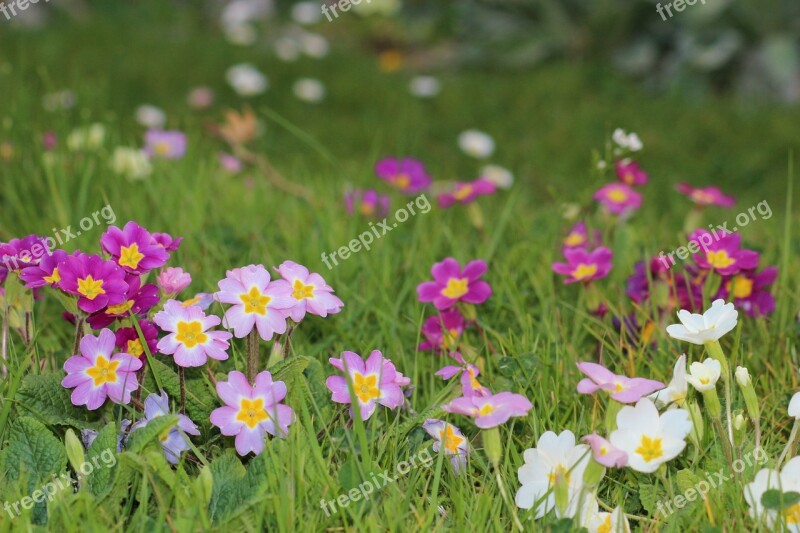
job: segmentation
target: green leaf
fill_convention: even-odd
[[[650,515],[654,516],[658,511],[658,504],[664,496],[662,492],[655,485],[644,483],[639,483],[639,497],[643,507],[647,510]]]
[[[160,416],[151,420],[144,426],[137,429],[131,433],[126,446],[126,451],[133,453],[140,453],[151,443],[156,441],[161,437],[167,434],[178,422],[178,415],[166,415]]]
[[[676,472],[676,481],[678,486],[681,493],[686,493],[687,490],[691,488],[694,489],[701,480],[702,479],[688,469],[684,469]]]
[[[27,375],[23,380],[17,393],[16,398],[21,406],[51,425],[71,426],[80,429],[98,427],[97,414],[72,404],[70,397],[70,391],[61,385],[61,376],[57,374],[48,374],[46,375]]]
[[[246,470],[233,450],[227,450],[227,452],[211,463],[210,467],[213,480],[211,501],[209,511],[213,521],[218,522],[234,511],[239,503],[239,495],[237,489],[238,482],[246,475]]]
[[[97,461],[97,464],[103,464],[108,467],[95,469],[91,476],[87,477],[87,483],[90,491],[95,495],[100,495],[109,489],[117,465],[109,466],[108,463],[116,463],[118,432],[119,433],[116,422],[110,422],[100,431],[87,452],[87,460],[90,462]]]
[[[218,405],[218,398],[210,391],[203,378],[186,378],[186,408],[188,417],[198,424],[208,425],[210,414]],[[149,367],[153,373],[157,374],[160,382],[172,400],[180,399],[180,391],[178,375],[171,368],[152,356]],[[157,390],[152,375],[148,372],[145,388],[155,391]]]
[[[787,508],[799,502],[800,502],[800,493],[796,492],[787,492],[781,493],[781,491],[777,489],[769,489],[762,494],[761,501],[762,505],[767,509],[774,510],[779,510]]]
[[[305,356],[294,356],[275,364],[270,370],[274,381],[280,381],[291,382],[302,373],[309,364],[310,359]]]

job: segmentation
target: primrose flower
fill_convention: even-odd
[[[359,410],[359,415],[362,420],[367,420],[374,412],[378,403],[392,409],[398,409],[404,402],[404,397],[400,386],[397,382],[397,372],[393,363],[388,359],[384,358],[380,350],[373,350],[365,361],[358,354],[348,351],[343,352],[340,358],[330,358],[329,361],[335,368],[348,375]],[[348,387],[348,379],[342,376],[332,375],[327,378],[326,386],[332,393],[332,402],[344,404],[353,404]],[[351,405],[351,416],[355,416],[354,411]]]
[[[492,155],[496,146],[491,136],[484,132],[474,129],[466,130],[459,134],[458,140],[458,144],[460,148],[465,154],[478,159],[485,159]]]
[[[186,135],[179,131],[166,131],[158,129],[151,129],[146,132],[144,152],[149,158],[180,159],[185,155],[187,142]]]
[[[626,516],[622,507],[615,507],[612,512],[600,512],[597,497],[590,493],[585,496],[585,501],[582,507],[580,525],[587,529],[589,533],[631,533],[630,524]]]
[[[721,373],[721,365],[719,361],[709,358],[702,362],[694,362],[689,366],[690,374],[685,378],[697,391],[702,392],[708,391],[714,389]]]
[[[567,284],[579,282],[588,283],[594,280],[605,278],[609,273],[612,267],[612,260],[613,254],[611,250],[605,247],[600,247],[590,252],[581,248],[567,248],[562,251],[567,262],[563,263],[556,262],[552,263],[552,268],[555,273],[565,276],[564,284]]]
[[[164,294],[174,297],[176,295],[186,288],[192,281],[191,275],[179,267],[168,267],[159,274],[156,279],[159,286]]]
[[[713,302],[711,307],[703,315],[691,313],[683,309],[678,312],[678,317],[682,324],[673,324],[667,327],[667,332],[671,337],[698,345],[702,345],[717,341],[727,333],[735,328],[737,323],[738,312],[734,309],[734,304],[730,303],[726,304],[724,300],[718,299]]]
[[[474,304],[480,304],[486,301],[492,294],[492,289],[488,283],[479,279],[489,268],[484,260],[475,260],[466,264],[462,271],[458,261],[453,258],[447,258],[441,262],[434,264],[431,270],[434,281],[423,282],[417,288],[418,297],[420,302],[433,302],[434,306],[441,311],[449,309],[459,302]]]
[[[125,295],[125,299],[122,303],[115,305],[109,305],[104,309],[93,314],[88,317],[87,321],[93,329],[101,329],[112,323],[117,319],[122,319],[127,318],[130,314],[137,315],[146,313],[159,302],[158,289],[154,284],[147,284],[140,287],[141,281],[141,277],[129,274],[124,277],[128,287]]]
[[[591,394],[601,389],[609,392],[612,399],[622,403],[632,403],[637,402],[643,397],[657,390],[664,388],[664,384],[658,381],[642,378],[629,378],[625,376],[614,374],[601,365],[588,362],[577,363],[578,369],[587,377],[578,382],[577,391],[582,394]]]
[[[115,346],[115,334],[111,331],[105,328],[96,337],[90,334],[85,335],[80,342],[80,354],[71,357],[63,364],[67,375],[60,383],[66,388],[74,388],[71,397],[72,403],[77,406],[85,405],[89,410],[96,410],[109,398],[112,402],[126,404],[130,402],[132,392],[139,387],[135,372],[143,367],[140,360],[126,353],[118,353],[112,356]]]
[[[195,296],[180,303],[185,307],[195,306],[199,308],[204,311],[208,309],[214,301],[214,294],[208,293],[197,293]]]
[[[426,171],[424,165],[421,161],[415,159],[409,158],[400,159],[396,158],[384,158],[377,162],[374,169],[377,176],[382,180],[388,183],[404,194],[413,195],[425,190],[431,185],[431,177]]]
[[[686,373],[686,355],[682,354],[678,359],[674,367],[672,379],[666,388],[660,390],[648,396],[652,400],[659,409],[671,404],[674,406],[682,406],[685,402],[688,391],[688,385]]]
[[[218,160],[222,168],[229,173],[233,174],[237,174],[243,170],[244,165],[240,159],[233,155],[222,152],[218,154]]]
[[[632,152],[636,152],[642,149],[643,145],[639,137],[636,133],[632,132],[628,134],[620,128],[616,128],[612,135],[612,141],[620,148],[628,150]]]
[[[345,197],[345,205],[348,213],[352,215],[356,213],[369,217],[381,218],[387,215],[389,211],[390,199],[388,195],[381,195],[376,191],[371,189],[369,190],[354,190],[346,192]]]
[[[592,434],[584,436],[581,441],[586,443],[591,447],[594,460],[605,467],[612,468],[621,468],[627,465],[628,458],[627,453],[614,447],[609,441],[593,432]]]
[[[301,78],[294,83],[293,88],[293,93],[299,100],[311,103],[317,103],[324,99],[326,91],[324,84],[317,79],[305,78]]]
[[[742,270],[754,269],[758,266],[759,256],[757,252],[741,248],[741,235],[737,233],[727,234],[719,237],[704,229],[697,229],[688,240],[703,248],[692,256],[695,262],[701,269],[713,270],[724,277],[736,274]]]
[[[456,348],[460,337],[463,333],[465,328],[465,319],[456,307],[440,312],[440,315],[428,317],[422,325],[421,332],[426,339],[420,343],[418,348],[420,351],[429,350],[436,352],[448,352]]]
[[[147,104],[142,104],[136,110],[135,115],[137,123],[147,128],[158,129],[163,127],[166,122],[166,115],[163,110],[153,105]]]
[[[589,447],[584,444],[576,444],[574,434],[568,429],[557,435],[551,431],[547,431],[540,436],[535,448],[526,449],[523,454],[525,463],[518,469],[518,478],[521,485],[515,496],[516,505],[523,509],[531,509],[535,507],[535,519],[539,519],[556,507],[555,484],[560,481],[566,483],[568,498],[568,505],[563,514],[557,509],[559,517],[573,517],[577,511],[583,487],[584,472],[589,463]]]
[[[731,207],[736,203],[734,197],[723,194],[719,188],[713,186],[698,188],[693,187],[686,183],[679,183],[676,188],[678,192],[690,198],[696,205],[701,206],[715,205],[722,207]]]
[[[178,414],[178,422],[176,426],[170,428],[166,435],[162,435],[160,439],[167,461],[173,464],[178,464],[182,452],[190,449],[188,438],[183,434],[199,436],[200,432],[196,424],[183,414]],[[131,427],[131,433],[143,427],[156,418],[171,414],[167,393],[162,391],[160,395],[154,393],[145,398],[144,409],[145,418],[134,423]]]
[[[416,76],[409,81],[409,92],[414,96],[421,98],[432,98],[439,94],[441,90],[441,84],[437,78],[430,76]]]
[[[108,306],[118,305],[127,301],[128,285],[125,280],[125,271],[112,261],[104,260],[99,255],[90,255],[80,254],[67,256],[59,267],[60,282],[59,287],[66,292],[78,296],[77,306],[86,313],[94,313]]]
[[[637,262],[634,266],[634,273],[628,278],[626,292],[629,298],[638,303],[644,302],[653,295],[658,296],[657,306],[661,309],[671,309],[675,307],[690,309],[700,309],[702,305],[703,280],[695,276],[687,267],[687,273],[679,272],[671,272],[668,263],[665,264],[665,256],[651,258],[649,262]]]
[[[637,209],[641,206],[642,200],[641,194],[634,190],[628,185],[624,183],[610,183],[603,186],[595,192],[593,198],[605,207],[607,211],[615,215],[626,215]]]
[[[460,353],[454,351],[451,355],[461,366],[449,365],[442,368],[434,374],[444,380],[448,380],[460,374],[461,376],[462,393],[464,397],[479,396],[491,396],[491,391],[477,380],[477,376],[480,375],[480,370],[477,366],[466,363]]]
[[[619,160],[615,162],[615,171],[619,180],[624,183],[630,186],[637,186],[646,184],[648,181],[648,177],[647,173],[643,171],[635,161],[624,159],[626,160]]]
[[[788,407],[788,415],[796,420],[800,420],[800,392],[793,394]]]
[[[309,313],[322,317],[339,312],[344,305],[342,301],[332,293],[335,292],[318,273],[310,273],[307,268],[292,261],[285,261],[276,269],[283,279],[275,281],[275,285],[289,291],[290,297],[293,301],[293,305],[282,309],[282,313],[295,322],[299,322]]]
[[[154,243],[164,248],[168,252],[173,252],[177,250],[183,240],[183,237],[174,237],[167,233],[160,233],[156,232],[151,234],[152,239]]]
[[[660,465],[672,459],[681,453],[686,445],[685,439],[693,427],[688,411],[684,409],[675,409],[669,410],[660,415],[652,401],[643,397],[634,407],[628,406],[622,407],[617,416],[617,429],[612,432],[609,438],[612,445],[628,454],[628,466],[639,472],[651,473],[657,470]]]
[[[755,317],[768,315],[774,312],[776,306],[774,298],[767,288],[774,283],[778,273],[777,267],[766,267],[762,272],[757,273],[753,270],[743,270],[730,278],[724,280],[717,294],[717,298],[728,299],[732,294],[733,302],[737,308],[743,309],[749,316]]]
[[[432,445],[434,452],[439,452],[443,449],[445,454],[449,457],[454,470],[458,475],[466,466],[466,459],[469,452],[468,442],[466,438],[456,426],[438,419],[428,419],[423,423],[422,427],[436,442]]]
[[[36,235],[29,235],[21,239],[13,239],[7,243],[0,243],[0,258],[4,267],[9,270],[16,271],[23,269],[30,266],[37,266],[43,258],[49,255],[50,246],[48,241],[53,239],[40,237]]]
[[[486,165],[481,169],[480,174],[481,179],[490,182],[500,189],[510,189],[514,182],[514,177],[510,170],[496,165]]]
[[[136,274],[143,274],[155,268],[163,266],[169,258],[169,253],[160,245],[154,241],[152,235],[145,229],[133,221],[129,221],[122,230],[115,226],[110,227],[107,232],[102,235],[100,242],[102,249],[111,255],[116,262],[128,272]]]
[[[142,149],[127,147],[116,147],[112,154],[110,165],[114,172],[125,177],[130,181],[139,180],[143,180],[152,173],[152,166],[148,157]]]
[[[251,64],[238,64],[228,69],[226,73],[226,80],[236,93],[246,97],[255,96],[264,93],[269,86],[268,78]]]
[[[271,372],[263,371],[256,376],[254,385],[251,386],[244,374],[238,371],[233,371],[228,374],[228,381],[218,381],[216,387],[217,393],[226,405],[216,409],[211,414],[211,423],[219,428],[222,434],[228,436],[236,436],[235,445],[238,454],[244,456],[251,452],[258,456],[263,450],[266,434],[284,438],[288,435],[288,428],[294,418],[293,410],[287,405],[280,403],[285,397],[287,392],[285,383],[281,381],[273,382]]]
[[[457,203],[466,204],[471,202],[480,196],[493,194],[496,191],[497,187],[493,182],[485,178],[479,178],[471,182],[455,182],[454,188],[452,192],[443,193],[437,196],[438,205],[443,208],[447,208]]]
[[[20,272],[20,279],[25,282],[25,286],[29,288],[36,288],[44,286],[59,287],[59,283],[61,279],[58,267],[68,255],[65,251],[58,249],[49,254],[43,256],[37,265],[28,266]]]
[[[587,248],[590,244],[589,239],[589,234],[586,225],[583,221],[578,221],[572,228],[563,242],[563,249]],[[595,232],[595,236],[597,236],[597,232]]]
[[[769,529],[773,531],[788,531],[797,532],[800,521],[800,503],[796,502],[779,510],[764,508],[762,498],[765,492],[769,490],[778,490],[784,494],[791,492],[800,492],[800,456],[793,458],[787,462],[779,473],[773,469],[765,468],[759,471],[752,482],[744,486],[744,497],[749,507],[749,515],[753,520],[766,522]]]
[[[525,416],[532,407],[531,402],[522,395],[509,392],[501,392],[496,394],[484,396],[475,395],[456,398],[441,408],[447,412],[474,417],[476,426],[482,429],[488,429],[501,425],[513,417]]]
[[[144,362],[146,359],[146,354],[140,338],[135,327],[124,327],[118,329],[115,334],[116,339],[115,343],[118,348],[125,353],[138,358]],[[156,354],[157,345],[159,332],[155,325],[149,320],[139,320],[139,325],[151,355]]]
[[[176,364],[182,367],[198,367],[206,363],[208,357],[218,360],[228,360],[227,351],[232,334],[225,331],[209,331],[213,327],[219,325],[220,321],[219,317],[212,315],[207,317],[201,309],[193,306],[185,307],[175,300],[168,300],[163,309],[153,317],[153,321],[168,335],[160,340],[157,345],[159,352],[166,355],[173,355]]]

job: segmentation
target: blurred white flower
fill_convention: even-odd
[[[437,78],[430,76],[416,76],[409,82],[409,89],[412,95],[422,98],[430,98],[439,94],[441,90],[441,85]]]
[[[46,94],[42,98],[42,104],[45,110],[51,112],[63,109],[70,109],[75,105],[76,101],[75,94],[70,90],[63,90]]]
[[[228,69],[226,73],[226,80],[237,93],[242,96],[253,96],[261,94],[265,92],[269,85],[268,78],[252,65],[248,64],[238,64]]]
[[[152,167],[149,159],[143,150],[137,148],[121,147],[117,147],[112,154],[111,167],[116,173],[124,176],[130,180],[141,180],[150,175],[152,171]]]
[[[328,55],[330,46],[328,40],[324,37],[320,35],[311,33],[304,33],[300,38],[300,42],[303,52],[309,56],[318,59],[322,58]]]
[[[302,101],[314,103],[321,101],[325,96],[325,87],[319,80],[308,78],[303,78],[296,81],[293,86],[293,91],[296,97]]]
[[[688,390],[686,372],[686,355],[682,354],[678,359],[674,366],[672,379],[667,387],[648,396],[655,404],[659,408],[669,405],[676,406],[682,406],[685,402]]]
[[[166,114],[159,108],[149,104],[144,104],[137,107],[135,114],[137,123],[145,127],[155,129],[162,129],[166,122]]]
[[[291,15],[294,21],[303,25],[311,25],[320,21],[322,17],[321,5],[311,1],[302,1],[295,4],[292,8]]]
[[[762,498],[765,492],[772,489],[777,490],[784,494],[791,492],[800,492],[800,456],[791,459],[785,464],[780,472],[766,468],[759,471],[752,482],[744,486],[744,497],[749,507],[749,516],[757,521],[764,521],[772,531],[789,531],[796,532],[798,523],[797,517],[800,516],[800,503],[793,503],[780,510],[764,508]]]
[[[274,42],[274,51],[276,56],[283,61],[288,62],[294,62],[300,57],[301,51],[300,44],[295,39],[288,37],[281,37]]]
[[[241,24],[226,26],[224,28],[226,39],[232,44],[240,46],[251,46],[257,41],[258,33],[252,24],[245,23]]]
[[[491,136],[482,131],[471,129],[463,132],[459,135],[458,140],[459,146],[464,153],[470,156],[480,159],[484,159],[492,155],[495,148],[495,144]]]
[[[736,326],[738,314],[733,303],[726,304],[724,300],[718,299],[713,302],[711,307],[703,315],[691,313],[685,309],[678,312],[678,317],[682,324],[674,324],[667,327],[667,333],[673,338],[700,345],[718,340]]]
[[[626,134],[626,132],[620,128],[617,128],[612,135],[612,139],[620,148],[627,149],[633,152],[639,151],[643,148],[643,144],[637,134],[633,132]]]
[[[69,150],[73,151],[88,150],[96,150],[102,146],[105,139],[105,127],[99,123],[94,123],[88,127],[75,129],[68,135],[66,143]]]
[[[267,18],[271,15],[274,7],[272,0],[234,0],[226,5],[221,15],[221,22],[224,27],[231,27],[248,23]]]
[[[508,189],[513,185],[514,177],[512,173],[506,168],[496,165],[485,165],[481,171],[480,177],[489,181],[499,188],[504,189]]]
[[[788,415],[800,421],[800,392],[794,394],[790,401],[788,409]]]
[[[702,362],[693,362],[689,368],[689,373],[686,377],[687,382],[700,392],[703,392],[715,389],[717,381],[719,380],[721,372],[721,365],[719,361],[709,358]]]

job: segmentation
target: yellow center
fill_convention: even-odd
[[[795,503],[782,511],[783,516],[787,524],[796,524],[800,523],[800,504]]]
[[[597,264],[588,264],[580,263],[576,269],[572,273],[573,277],[578,280],[583,280],[591,277],[595,275],[598,269]]]
[[[375,204],[370,203],[366,202],[362,202],[360,206],[359,210],[362,215],[369,216],[373,215],[375,212]]]
[[[628,195],[624,190],[618,189],[612,189],[608,194],[608,199],[615,203],[624,203],[628,199]]]
[[[163,156],[171,154],[171,147],[169,143],[165,142],[158,142],[153,146],[155,154]]]
[[[411,181],[409,176],[405,174],[401,174],[394,177],[393,182],[396,186],[402,190],[404,190],[409,187]]]
[[[611,521],[611,514],[607,513],[605,519],[601,525],[597,528],[598,533],[610,533],[611,531],[612,526]]]
[[[266,307],[271,300],[271,297],[262,294],[256,287],[252,287],[247,294],[242,294],[239,296],[244,305],[244,309],[245,313],[255,313],[261,315],[266,315]]]
[[[623,391],[626,390],[626,387],[622,384],[618,382],[615,382],[615,393],[618,393]]]
[[[195,297],[185,301],[181,303],[183,307],[189,307],[195,305],[200,302],[201,297],[199,296],[195,296]]]
[[[237,420],[243,422],[251,429],[255,428],[259,424],[270,417],[264,408],[264,400],[261,398],[257,398],[253,400],[242,398],[239,412],[236,417]]]
[[[633,451],[641,456],[646,463],[663,456],[662,439],[660,438],[656,438],[652,439],[645,435],[643,435],[641,441],[640,446]]]
[[[487,403],[482,407],[478,411],[478,416],[486,416],[492,413],[495,409],[496,408],[492,405]]]
[[[380,391],[377,386],[378,382],[378,376],[374,374],[365,376],[357,372],[354,373],[353,382],[354,391],[360,402],[360,403],[365,404],[372,400],[380,398]]]
[[[102,355],[98,355],[94,366],[87,369],[86,372],[93,380],[95,388],[107,383],[115,383],[117,380],[117,375],[116,371],[120,364],[120,361],[110,361]]]
[[[604,445],[599,450],[599,455],[604,456],[608,453],[608,447]]]
[[[123,246],[120,250],[120,258],[118,262],[121,266],[125,266],[135,270],[138,267],[139,263],[145,256],[139,251],[138,243],[134,243],[127,247]]]
[[[468,292],[468,286],[469,278],[450,278],[445,288],[441,290],[441,294],[452,299],[457,299],[464,295]]]
[[[629,171],[628,171],[623,174],[623,181],[628,184],[631,185],[635,182],[635,177],[633,173]]]
[[[133,300],[129,300],[121,304],[110,306],[109,305],[106,311],[106,314],[113,315],[121,315],[127,312],[132,308],[134,302]]]
[[[135,357],[141,356],[144,352],[140,339],[132,339],[127,342],[126,349],[126,353]]]
[[[473,187],[469,184],[465,184],[460,187],[455,191],[453,195],[455,199],[459,200],[463,200],[469,196],[473,191]]]
[[[98,295],[105,294],[103,287],[103,280],[94,280],[92,276],[88,275],[86,278],[78,279],[77,283],[78,287],[77,290],[79,294],[90,300],[94,300]]]
[[[458,331],[455,329],[452,329],[443,331],[441,345],[443,349],[448,350],[455,346],[459,335]]]
[[[565,238],[564,244],[569,247],[573,247],[582,245],[585,241],[584,237],[581,233],[577,232],[572,232]]]
[[[452,454],[458,454],[458,447],[464,440],[464,438],[456,435],[452,425],[447,424],[444,430],[440,431],[439,434],[440,439],[445,449]]]
[[[701,377],[700,379],[699,377],[699,382],[704,385],[706,385],[710,382],[710,378],[708,377]]]
[[[60,274],[57,267],[56,266],[50,276],[46,276],[42,279],[46,282],[50,284],[54,284],[58,283],[61,279]]]
[[[698,203],[709,204],[713,202],[714,198],[711,194],[701,190],[696,190],[691,193],[691,197],[694,201]]]
[[[481,385],[476,378],[475,372],[473,368],[469,367],[471,368],[468,368],[468,372],[470,377],[470,382],[473,389],[479,389],[482,387]],[[484,408],[486,407],[485,405]]]
[[[747,298],[751,296],[753,288],[753,281],[744,276],[736,276],[733,280],[733,282],[727,282],[727,287],[730,292],[732,285],[732,291],[735,298]]]
[[[725,250],[721,250],[717,251],[707,251],[707,260],[710,265],[714,268],[720,269],[721,268],[725,268],[735,263],[735,260],[731,258]]]
[[[205,344],[208,338],[206,334],[202,332],[202,325],[200,321],[184,322],[186,321],[179,321],[177,325],[177,334],[175,338],[178,342],[181,342],[185,347],[190,349],[199,344]]]
[[[314,298],[313,292],[316,286],[312,285],[306,285],[299,280],[295,280],[293,284],[293,291],[292,295],[296,300],[300,300]]]
[[[565,479],[566,483],[569,484],[570,479],[570,475],[567,468],[563,465],[558,465],[555,469],[548,474],[549,482],[551,487],[555,484],[556,480],[560,477]]]

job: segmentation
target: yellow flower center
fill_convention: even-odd
[[[615,382],[615,393],[618,393],[623,391],[626,390],[626,387],[622,384],[619,382]]]
[[[782,511],[783,516],[787,524],[796,524],[800,523],[800,504],[796,503]]]
[[[728,255],[727,251],[723,250],[717,251],[707,251],[707,260],[710,265],[714,268],[718,269],[727,267],[735,263],[735,260]]]
[[[751,297],[754,281],[744,276],[736,276],[731,284],[730,280],[726,285],[730,292],[732,286],[732,291],[735,298],[746,298]]]
[[[162,141],[163,142],[156,142],[153,148],[155,154],[163,156],[168,155],[172,152],[170,144]]]
[[[113,315],[121,315],[127,312],[132,308],[134,302],[133,300],[129,300],[121,304],[110,306],[109,305],[106,311],[106,314]]]
[[[120,361],[111,361],[107,359],[102,355],[98,355],[94,366],[87,369],[86,372],[93,380],[95,388],[107,383],[115,383],[117,380],[117,375],[116,371],[120,364]]]
[[[634,452],[641,455],[644,461],[647,462],[657,459],[663,456],[662,439],[658,438],[651,439],[651,438],[643,434],[640,445]]]
[[[572,273],[573,277],[578,280],[583,280],[591,277],[595,275],[598,269],[597,264],[588,264],[580,263],[576,269]]]
[[[365,404],[372,400],[380,398],[380,391],[377,385],[378,383],[378,376],[374,374],[365,376],[357,372],[354,373],[353,382],[354,391],[360,402],[360,403]]]
[[[704,385],[706,385],[710,382],[710,378],[708,377],[701,377],[700,379],[699,377],[699,382]]]
[[[599,455],[604,456],[608,453],[608,447],[604,445],[599,449]]]
[[[701,190],[696,190],[691,193],[691,197],[696,203],[709,204],[713,202],[714,198],[711,194]]]
[[[458,454],[458,447],[465,439],[455,434],[452,424],[447,424],[444,430],[440,431],[439,434],[440,439],[444,447],[450,454]]]
[[[200,296],[196,296],[183,302],[182,301],[182,306],[185,307],[189,307],[195,305],[200,302],[201,297]]]
[[[360,206],[359,210],[362,215],[368,216],[372,216],[375,212],[375,204],[370,203],[366,202],[362,202]]]
[[[559,465],[548,474],[549,484],[552,488],[556,481],[559,477],[564,478],[568,485],[570,480],[570,475],[567,468],[563,465]]]
[[[492,405],[487,403],[479,410],[478,411],[478,416],[486,416],[492,413],[495,409],[496,408]]]
[[[256,287],[252,287],[247,294],[242,294],[239,296],[244,305],[244,309],[245,313],[254,313],[265,316],[267,304],[271,301],[271,297],[262,294]]]
[[[243,422],[251,429],[255,428],[259,424],[270,417],[264,408],[264,400],[261,398],[257,398],[253,400],[243,398],[240,405],[240,409],[236,417],[237,420]]]
[[[77,283],[78,287],[77,290],[79,294],[90,300],[94,300],[98,295],[105,294],[103,287],[103,280],[94,280],[92,276],[88,275],[86,278],[78,279]]]
[[[597,529],[598,533],[610,533],[612,529],[611,518],[611,514],[607,512],[605,520],[602,523]]]
[[[404,190],[410,186],[411,180],[409,176],[405,174],[401,174],[393,177],[393,184],[402,190]]]
[[[635,177],[633,173],[629,171],[626,171],[623,175],[622,180],[627,184],[631,185],[635,182]]]
[[[475,372],[473,368],[469,367],[468,371],[470,378],[470,382],[473,389],[480,389],[482,386],[478,381],[476,378]],[[486,407],[488,406],[484,406],[484,408]]]
[[[469,196],[473,191],[473,186],[469,184],[464,184],[455,191],[453,195],[455,199],[459,200],[463,200]]]
[[[143,347],[139,339],[132,339],[127,342],[126,349],[126,353],[135,357],[141,356],[144,352]]]
[[[614,189],[607,193],[608,199],[615,203],[624,203],[628,199],[628,195],[624,190],[618,189]]]
[[[312,285],[306,285],[299,280],[295,280],[293,284],[293,291],[292,296],[297,300],[309,299],[314,298],[313,292],[316,286]]]
[[[57,267],[56,266],[50,276],[46,276],[42,279],[46,282],[50,284],[54,284],[58,283],[61,279],[60,274]]]
[[[579,246],[584,244],[585,240],[584,236],[578,232],[571,232],[566,238],[564,242],[565,245],[571,247]]]
[[[119,265],[135,269],[138,267],[139,263],[145,256],[139,251],[138,243],[134,243],[127,247],[123,246],[120,250],[120,254]]]
[[[177,325],[177,334],[175,338],[177,341],[182,343],[185,347],[190,349],[199,344],[205,344],[208,338],[206,334],[202,332],[202,325],[200,321],[184,322],[186,321],[179,321]]]
[[[445,288],[441,290],[441,294],[449,298],[454,299],[459,298],[467,293],[469,280],[468,278],[450,278]]]
[[[443,330],[441,345],[443,349],[448,350],[456,345],[459,334],[456,329],[452,329],[448,330]]]

